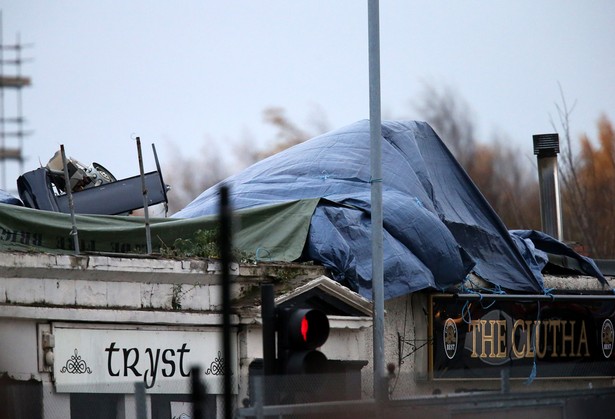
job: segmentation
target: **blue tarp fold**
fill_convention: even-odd
[[[543,232],[534,230],[511,230],[510,235],[518,241],[520,240],[524,242],[518,246],[523,249],[524,257],[529,263],[533,270],[540,272],[546,266],[549,261],[549,254],[570,258],[576,262],[574,267],[569,268],[583,274],[595,277],[605,286],[610,286],[598,267],[592,259],[579,254],[567,245]]]
[[[385,121],[382,125],[382,154],[384,226],[384,262],[385,298],[389,299],[427,288],[442,290],[462,282],[472,270],[482,278],[505,289],[532,292],[543,292],[542,277],[532,271],[499,218],[432,128],[427,123],[411,121]],[[370,144],[369,121],[364,120],[307,141],[259,162],[224,181],[230,188],[231,205],[237,209],[307,198],[322,198],[312,217],[305,249],[306,257],[328,266],[339,281],[366,297],[371,299]],[[196,217],[218,212],[218,187],[214,185],[173,217]]]
[[[20,199],[19,199],[7,192],[1,189],[0,190],[0,203],[8,204],[13,205],[23,206],[23,204]]]

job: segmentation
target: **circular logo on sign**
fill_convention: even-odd
[[[457,342],[458,338],[457,327],[453,319],[448,318],[444,325],[444,334],[443,332],[444,339],[444,347],[446,356],[450,359],[453,359],[456,353],[457,347]]]
[[[602,328],[601,339],[602,351],[605,358],[609,358],[613,350],[614,335],[614,329],[611,320],[607,319],[603,322]]]

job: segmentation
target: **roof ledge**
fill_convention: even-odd
[[[301,298],[301,296],[313,291],[318,291],[333,298],[350,307],[358,313],[354,315],[368,316],[372,316],[372,303],[357,293],[335,281],[323,275],[282,295],[275,299],[276,306],[285,304]]]

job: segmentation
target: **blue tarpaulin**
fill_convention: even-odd
[[[23,205],[20,199],[17,198],[5,191],[0,189],[0,203],[22,206]]]
[[[610,288],[608,282],[594,261],[590,258],[579,254],[567,245],[543,232],[532,230],[511,230],[510,233],[513,238],[524,255],[525,260],[528,261],[533,270],[540,273],[550,260],[550,258],[561,256],[571,259],[574,266],[567,266],[567,269],[595,277],[604,285]]]
[[[389,299],[427,288],[443,290],[462,283],[471,271],[492,284],[514,291],[543,292],[542,276],[533,272],[499,218],[432,128],[427,123],[411,121],[387,121],[382,123],[382,181],[384,217],[384,264],[385,298]],[[231,203],[235,210],[307,198],[321,198],[311,219],[304,257],[329,267],[336,279],[366,297],[371,299],[370,142],[369,121],[363,120],[304,142],[257,163],[224,181],[229,187]],[[173,217],[187,218],[216,214],[219,209],[218,185],[207,190]]]

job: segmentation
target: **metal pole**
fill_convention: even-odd
[[[530,294],[526,295],[518,294],[462,294],[452,295],[449,297],[461,300],[478,300],[501,301],[573,301],[588,301],[615,300],[615,295],[610,293],[608,294],[585,294],[581,295],[567,294],[557,294],[553,295],[537,294]]]
[[[224,418],[229,419],[233,417],[232,410],[232,396],[231,376],[232,372],[230,367],[232,354],[230,345],[231,335],[230,314],[231,310],[230,301],[230,269],[232,242],[231,238],[232,230],[232,219],[231,209],[229,201],[229,188],[225,185],[220,186],[220,236],[219,241],[222,271],[222,295],[223,317],[223,340],[224,364],[225,368],[224,375]]]
[[[166,219],[168,212],[168,200],[167,193],[169,189],[168,185],[165,184],[162,176],[162,172],[155,146],[152,142],[152,149],[156,165],[156,168],[160,177],[161,183],[163,185],[164,199],[164,206],[165,210],[164,215]]]
[[[371,213],[372,235],[372,295],[374,307],[373,316],[373,344],[374,398],[379,401],[384,400],[386,396],[384,356],[384,290],[383,267],[383,230],[382,189],[381,122],[380,81],[379,0],[368,0],[369,78],[370,121],[370,155],[371,177]]]
[[[255,411],[255,415],[257,419],[261,419],[264,417],[263,412],[263,405],[268,403],[265,400],[265,394],[264,387],[265,376],[255,376],[251,377],[254,388],[254,399],[253,403]]]
[[[4,98],[4,88],[0,87],[0,153],[5,153],[5,121]],[[0,11],[0,77],[4,76],[3,75],[4,56],[3,49],[4,51],[3,40],[3,17],[1,9]],[[0,159],[2,183],[0,185],[3,190],[6,190],[6,160],[3,154]]]
[[[273,284],[261,284],[261,307],[262,329],[263,361],[263,378],[262,383],[271,383],[271,378],[275,373],[276,352],[275,329],[275,313],[274,290]],[[263,386],[261,395],[266,405],[272,403],[272,397],[275,392],[269,386]]]
[[[192,419],[204,419],[205,417],[204,407],[205,395],[205,389],[203,384],[201,380],[201,370],[199,366],[195,366],[191,368],[190,376],[191,380],[192,400]]]
[[[505,367],[501,369],[500,374],[500,392],[505,394],[510,392],[510,369],[507,367]]]
[[[74,204],[71,187],[69,174],[68,172],[67,161],[65,153],[64,145],[63,144],[59,147],[61,148],[61,152],[65,182],[65,187],[68,198],[69,207],[71,218],[71,222],[72,226],[70,234],[73,239],[75,254],[79,255],[80,253],[78,234],[75,213]]]
[[[150,228],[148,206],[148,201],[147,190],[145,182],[143,162],[141,146],[140,137],[136,137],[137,148],[140,173],[142,188],[144,211],[144,217],[146,237],[146,241],[147,253],[148,255],[152,253],[151,235]]]
[[[24,160],[22,155],[23,145],[23,139],[24,135],[23,128],[23,109],[22,92],[22,88],[16,88],[17,114],[17,131],[18,143],[19,157],[18,161],[19,165],[19,173],[23,173]],[[17,33],[16,46],[16,66],[17,78],[21,78],[21,65],[22,61],[21,50],[21,40],[20,35],[21,34]]]
[[[145,384],[142,382],[136,382],[135,385],[135,393],[136,415],[136,419],[147,419],[146,405],[145,390]]]
[[[275,316],[274,291],[273,284],[261,284],[261,312],[263,332],[263,351],[264,371],[265,375],[273,375],[275,371]]]

